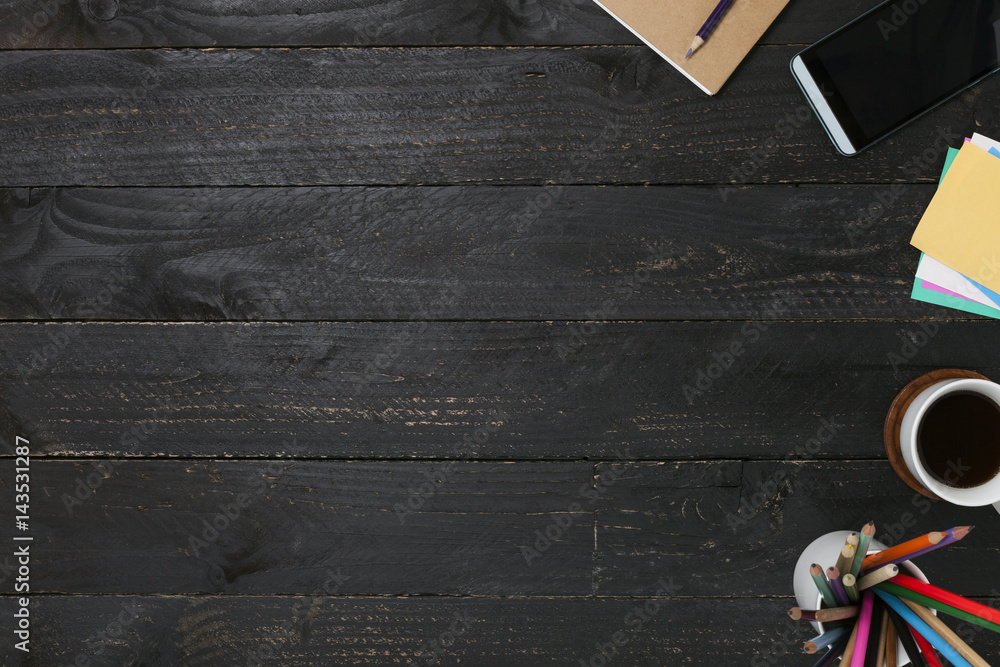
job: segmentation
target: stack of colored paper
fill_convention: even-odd
[[[911,244],[922,251],[911,296],[913,299],[990,317],[1000,319],[1000,199],[1000,143],[976,133],[959,149],[949,148],[939,187],[911,239]]]

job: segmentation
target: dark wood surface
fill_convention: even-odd
[[[900,388],[929,370],[964,367],[1000,379],[995,322],[909,300],[918,253],[907,243],[944,162],[939,139],[1000,132],[997,78],[989,79],[856,159],[837,156],[786,70],[790,56],[873,5],[794,0],[720,94],[706,97],[591,2],[357,2],[318,0],[296,3],[92,0],[26,3],[3,0],[0,17],[0,522],[14,532],[14,436],[32,440],[32,653],[12,649],[14,556],[0,556],[3,664],[245,665],[250,664],[585,665],[622,632],[612,665],[808,665],[809,627],[789,625],[794,561],[813,537],[875,520],[886,542],[963,523],[978,526],[963,543],[921,559],[932,582],[1000,605],[1000,523],[991,508],[959,508],[915,494],[891,470],[881,441],[885,413]],[[978,631],[971,642],[989,660],[1000,655],[998,636]],[[655,610],[637,624],[636,607]]]

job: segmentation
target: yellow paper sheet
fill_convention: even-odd
[[[1000,159],[969,143],[964,143],[913,234],[911,244],[950,267],[995,291],[1000,291]]]

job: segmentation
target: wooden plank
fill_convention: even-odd
[[[779,597],[789,595],[792,571],[801,550],[819,535],[876,520],[880,538],[892,541],[952,525],[975,524],[975,532],[946,552],[920,557],[927,574],[942,587],[971,596],[1000,587],[1000,576],[987,574],[1000,553],[1000,527],[991,518],[992,508],[962,508],[916,496],[883,462],[710,461],[598,463],[580,462],[464,462],[442,469],[440,463],[407,462],[241,461],[215,460],[202,462],[134,459],[111,462],[34,461],[32,469],[33,592],[48,594],[310,594],[327,588],[336,595],[649,596],[661,577],[672,576],[684,597]],[[0,475],[0,490],[13,496],[13,465]],[[0,573],[12,580],[16,559],[0,555]],[[13,526],[13,508],[0,512],[0,519]]]
[[[291,461],[249,462],[220,461],[200,462],[132,460],[96,464],[36,460],[32,466],[32,591],[39,593],[150,593],[331,594],[500,595],[592,595],[593,504],[585,501],[580,490],[591,487],[593,467],[591,463],[391,463]],[[17,558],[0,555],[0,572],[10,583],[16,575]],[[549,543],[540,543],[541,557],[524,557],[522,549],[541,540],[536,531],[553,535]],[[1,472],[3,490],[13,497],[13,466],[5,466],[10,472]],[[13,527],[13,507],[1,511]]]
[[[907,297],[919,252],[908,245],[913,225],[934,192],[933,186],[904,186],[889,214],[875,222],[865,212],[880,193],[880,187],[755,187],[720,190],[698,187],[571,187],[552,194],[541,188],[461,186],[410,188],[100,188],[36,190],[30,199],[0,198],[0,214],[8,240],[0,245],[0,266],[6,288],[0,296],[0,317],[6,319],[157,320],[699,319],[772,318],[776,295],[790,302],[780,319],[927,317],[937,310]]]
[[[0,53],[0,87],[9,92],[0,111],[0,142],[5,146],[0,182],[8,186],[83,185],[225,185],[521,183],[526,184],[771,183],[794,182],[842,183],[937,182],[946,148],[973,131],[997,134],[998,118],[981,113],[979,103],[1000,91],[1000,77],[994,77],[913,124],[876,148],[848,161],[836,154],[787,69],[797,46],[756,49],[720,96],[707,97],[648,49],[631,47],[417,49],[28,51]]]
[[[491,666],[560,664],[565,665],[601,665],[598,643],[606,650],[606,664],[641,665],[739,665],[808,664],[808,656],[801,655],[802,643],[811,638],[811,625],[791,623],[785,614],[791,599],[720,599],[606,598],[597,599],[441,598],[306,598],[212,596],[200,597],[53,597],[33,599],[32,614],[37,613],[37,640],[31,643],[31,664],[70,664],[80,654],[105,664],[183,665],[199,666],[281,664],[286,665],[340,664],[345,665],[426,664]],[[995,633],[964,630],[984,656],[995,656],[1000,645]],[[7,665],[17,664],[9,641],[0,649]],[[119,637],[105,641],[96,633],[119,632],[118,617],[126,622]],[[14,608],[10,598],[0,599],[0,608],[8,619]],[[996,606],[1000,598],[982,600]]]
[[[862,462],[744,462],[739,495],[719,492],[711,479],[689,482],[690,468],[680,463],[611,463],[598,465],[597,544],[596,589],[599,595],[638,595],[665,570],[673,573],[699,595],[786,595],[790,589],[793,569],[802,550],[818,536],[837,530],[857,530],[870,520],[876,521],[876,538],[890,545],[936,530],[974,523],[976,529],[960,543],[919,558],[919,565],[935,584],[968,596],[1000,591],[1000,578],[991,567],[1000,554],[1000,527],[992,507],[967,508],[925,498],[909,489],[884,461]]]
[[[470,3],[457,0],[415,0],[364,4],[339,0],[316,0],[296,8],[239,0],[218,7],[193,0],[131,0],[127,3],[99,0],[79,4],[55,0],[28,4],[15,0],[0,0],[0,49],[249,46],[382,45],[411,46],[477,45],[638,44],[639,40],[589,0],[554,3]],[[804,0],[792,3],[761,41],[768,44],[805,43],[813,42],[870,8],[870,3],[859,0],[838,3]]]
[[[249,456],[291,455],[343,458],[455,457],[454,447],[468,437],[485,437],[476,458],[785,458],[882,458],[882,422],[893,397],[907,382],[937,367],[969,368],[1000,378],[995,322],[741,322],[671,323],[511,323],[81,324],[0,324],[0,385],[8,423],[34,438],[39,452],[52,455]],[[832,423],[837,437],[811,442]]]

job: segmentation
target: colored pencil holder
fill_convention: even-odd
[[[838,555],[851,531],[844,530],[829,533],[819,537],[806,547],[799,558],[794,570],[793,587],[797,604],[801,609],[820,609],[822,605],[822,597],[809,573],[809,566],[814,563],[820,564],[825,568],[836,561]],[[911,576],[925,583],[930,583],[921,570],[910,561],[904,561],[898,564]],[[912,664],[901,643],[897,641],[898,667]],[[870,554],[882,551],[887,546],[873,538],[866,553]],[[811,622],[819,635],[825,632],[823,624],[818,622]]]

